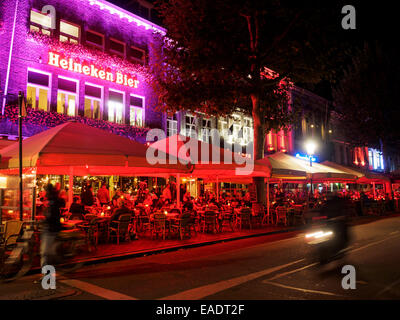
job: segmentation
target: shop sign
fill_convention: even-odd
[[[139,80],[136,79],[125,73],[119,71],[115,72],[108,70],[103,69],[93,64],[89,63],[83,63],[74,59],[70,57],[66,57],[54,52],[49,51],[48,64],[52,66],[58,67],[66,70],[82,74],[99,79],[112,82],[118,84],[131,87],[132,88],[137,88],[139,84]]]

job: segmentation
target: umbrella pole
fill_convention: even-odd
[[[376,195],[375,182],[371,183],[373,184],[373,191],[374,201],[376,199]]]
[[[216,185],[217,183],[216,187],[217,197],[217,201],[219,201],[219,179],[217,175],[216,179],[217,179]]]
[[[177,174],[176,177],[177,184],[176,182],[177,189],[177,193],[176,191],[177,197],[177,207],[180,208],[180,174]]]
[[[70,168],[69,177],[69,181],[68,198],[69,202],[68,207],[68,209],[71,205],[73,201],[73,172],[72,168]]]
[[[22,164],[22,110],[23,92],[21,91],[20,90],[18,98],[19,112],[18,122],[19,126],[19,131],[18,129],[19,135],[19,203],[20,217],[19,217],[22,222],[23,218],[23,185]]]
[[[269,178],[267,178],[267,210],[268,224],[270,220],[270,200],[269,185]]]

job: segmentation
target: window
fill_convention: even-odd
[[[195,138],[197,138],[196,135],[197,135],[196,128],[196,117],[193,115],[186,115],[185,118],[185,135],[188,136]]]
[[[219,132],[220,136],[224,138],[224,139],[227,138],[228,134],[227,129],[228,131],[228,122],[226,118],[220,118],[218,122],[219,124]]]
[[[176,112],[173,116],[169,117],[167,116],[167,134],[168,138],[170,136],[176,135],[178,131],[177,128],[178,123],[177,118],[177,114]]]
[[[110,52],[118,55],[125,58],[125,50],[126,46],[124,42],[123,42],[110,38]]]
[[[66,114],[70,116],[75,116],[77,108],[78,102],[77,104],[78,81],[58,76],[58,81],[57,104],[57,112],[61,114]]]
[[[104,35],[101,34],[94,31],[88,30],[86,32],[86,43],[98,49],[104,50]]]
[[[30,14],[30,31],[34,32],[38,32],[47,35],[51,35],[51,19],[50,15],[44,14],[34,9],[31,9]]]
[[[50,92],[50,85],[51,81],[50,78],[50,74],[28,69],[27,94],[27,102],[33,109],[37,109],[41,110],[48,111]]]
[[[144,97],[136,96],[131,94],[130,97],[130,125],[132,126],[136,126],[140,127],[144,126]]]
[[[101,107],[103,92],[103,88],[101,87],[85,83],[85,96],[84,115],[85,117],[95,119],[101,119],[102,117],[102,107]]]
[[[61,20],[60,23],[60,41],[64,42],[79,43],[80,35],[80,27],[66,21]]]
[[[108,111],[108,121],[118,123],[122,124],[123,123],[123,119],[124,97],[124,93],[110,90],[109,92]]]
[[[143,49],[138,48],[133,46],[131,46],[130,49],[130,53],[129,57],[132,62],[142,64],[140,65],[145,65],[146,63],[146,51]]]
[[[243,134],[243,144],[245,144],[246,145],[252,141],[253,134],[252,127],[252,120],[250,119],[246,118],[244,119]]]
[[[201,140],[204,142],[208,143],[210,142],[211,130],[211,119],[203,118],[202,121],[202,125]]]

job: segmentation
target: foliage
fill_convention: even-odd
[[[397,96],[400,91],[400,66],[397,55],[390,45],[383,42],[373,41],[375,42],[366,42],[365,47],[354,57],[353,62],[346,72],[342,80],[334,87],[333,94],[336,106],[336,117],[338,125],[347,140],[354,145],[367,145],[380,149],[383,144],[385,148],[399,149],[400,145],[400,133],[398,129],[400,118],[400,110]]]
[[[264,120],[265,130],[289,126],[296,118],[296,110],[291,109],[287,102],[288,98],[287,91],[292,81],[315,82],[335,76],[335,63],[347,54],[346,44],[341,44],[334,38],[335,28],[329,25],[324,28],[315,28],[321,22],[321,18],[330,13],[325,8],[298,8],[289,6],[283,1],[272,1],[172,0],[170,1],[159,1],[157,5],[168,31],[165,37],[159,37],[155,50],[158,54],[156,63],[152,65],[153,85],[159,96],[162,109],[171,111],[184,110],[201,111],[211,115],[229,115],[238,108],[247,114],[254,115],[254,106],[251,95],[257,96],[260,107],[256,113]],[[265,66],[275,71],[274,76],[267,76]]]

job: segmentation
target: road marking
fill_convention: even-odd
[[[323,295],[336,296],[343,296],[334,293],[322,291],[306,289],[289,286],[274,282],[266,280],[262,282],[268,284],[284,288],[289,289],[295,290],[307,293],[315,293]]]
[[[394,237],[390,237],[377,241],[373,242],[361,247],[354,249],[353,249],[348,252],[356,252],[358,251],[374,245],[378,244],[387,240],[394,239],[392,238],[396,238],[399,236],[392,236]]]
[[[400,279],[397,280],[384,288],[384,289],[379,292],[376,296],[377,297],[388,291],[389,291],[398,284],[400,284]]]
[[[297,269],[282,273],[278,274],[273,277],[266,280],[264,281],[268,281],[277,279],[290,274],[295,273],[302,270],[309,268],[318,264],[319,263],[313,263],[311,264]]]
[[[60,282],[64,283],[70,286],[77,288],[81,290],[97,296],[104,298],[108,300],[137,300],[139,299],[126,295],[122,294],[118,292],[103,288],[89,283],[74,279],[67,279],[63,280],[60,280]]]
[[[396,234],[400,232],[398,231],[393,231],[395,232],[392,232],[388,235]]]
[[[162,298],[157,300],[198,300],[203,298],[225,290],[266,275],[300,262],[305,259],[301,259],[296,261],[282,265],[266,269],[261,271],[238,277],[203,286],[188,290],[180,292],[179,293]]]

